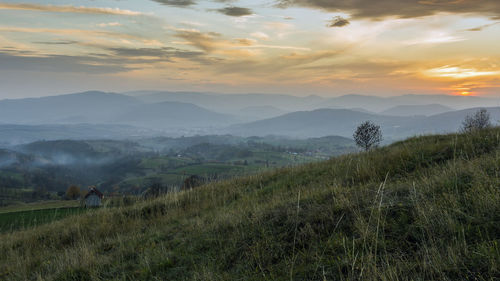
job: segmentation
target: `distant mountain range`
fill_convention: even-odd
[[[384,132],[391,136],[401,135],[399,128],[400,124],[404,124],[423,118],[405,117],[396,117],[379,115],[352,110],[344,109],[318,109],[311,111],[294,112],[282,116],[234,126],[230,127],[228,133],[236,135],[250,136],[253,135],[261,136],[270,135],[282,135],[301,138],[314,137],[320,137],[330,135],[335,135],[347,137],[351,137],[354,130],[360,123],[366,120],[371,120],[376,123],[381,124]]]
[[[193,103],[213,111],[237,115],[240,110],[247,107],[264,106],[271,106],[289,112],[319,109],[324,108],[361,109],[372,112],[381,112],[399,106],[420,106],[424,107],[439,105],[450,108],[454,110],[486,106],[500,106],[500,99],[469,96],[429,95],[407,95],[387,97],[382,97],[362,95],[347,95],[329,98],[312,95],[301,97],[279,94],[225,94],[190,92],[181,92],[140,91],[124,93],[146,102],[163,102],[167,101]]]
[[[226,126],[238,122],[232,115],[222,114],[207,110],[194,104],[177,102],[159,102],[161,103],[144,104],[126,110],[111,121],[114,123],[122,123],[151,128],[160,129],[195,127],[217,127]]]
[[[435,95],[407,95],[388,97],[382,97],[358,95],[347,95],[339,97],[326,99],[322,102],[322,107],[339,108],[361,108],[373,112],[381,112],[397,106],[416,106],[441,105],[456,110],[477,107],[482,107],[486,106],[490,107],[495,106],[500,106],[500,99],[487,98],[483,97],[465,96]]]
[[[179,102],[192,103],[210,110],[223,113],[235,115],[240,115],[242,109],[249,108],[258,108],[260,107],[275,108],[279,111],[293,111],[309,109],[314,109],[324,98],[317,96],[300,97],[278,94],[222,94],[210,93],[188,92],[159,92],[151,91],[149,92],[137,92],[127,93],[142,101],[151,103],[164,102]]]
[[[500,100],[480,97],[434,96],[410,95],[383,98],[358,95],[350,95],[332,98],[326,98],[312,95],[304,97],[270,94],[244,94],[238,95],[186,92],[131,92],[123,94],[93,91],[81,93],[46,97],[0,101],[0,143],[20,143],[38,140],[109,138],[110,139],[158,135],[171,136],[221,134],[231,134],[239,136],[258,136],[277,135],[304,138],[336,135],[350,138],[356,126],[363,121],[370,120],[381,125],[387,140],[398,139],[413,135],[456,131],[467,114],[473,113],[475,107],[496,105]],[[491,107],[489,110],[495,122],[500,119],[499,109]]]
[[[27,124],[81,123],[103,123],[102,120],[110,119],[108,118],[138,104],[138,100],[132,97],[118,94],[93,91],[81,93],[47,97],[9,100],[4,100],[0,101],[0,122],[4,123]]]
[[[3,124],[43,125],[48,124],[79,124],[83,123],[94,124],[110,124],[131,125],[153,129],[162,129],[167,130],[175,128],[219,127],[242,121],[232,116],[210,111],[194,104],[174,102],[147,103],[136,98],[120,94],[93,91],[81,93],[47,97],[11,100],[0,100],[0,119]]]
[[[429,104],[427,105],[402,105],[393,107],[384,111],[380,112],[381,115],[398,116],[429,116],[447,112],[455,110],[450,107],[445,106],[438,104]]]
[[[330,135],[335,135],[347,137],[351,137],[354,130],[362,121],[369,120],[380,125],[386,139],[391,140],[399,139],[414,135],[454,132],[460,129],[462,122],[466,116],[474,113],[478,108],[468,109],[448,112],[430,116],[424,116],[422,115],[410,117],[406,116],[391,116],[366,113],[353,110],[341,109],[320,109],[312,111],[293,112],[282,116],[258,121],[245,124],[235,125],[228,129],[228,133],[236,135],[248,136],[253,135],[261,136],[270,135],[282,135],[301,138],[312,137],[318,137]],[[500,107],[488,108],[487,109],[491,116],[491,120],[493,124],[497,124],[500,119]]]

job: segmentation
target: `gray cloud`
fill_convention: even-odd
[[[251,59],[235,60],[228,60],[219,62],[215,68],[214,68],[217,73],[225,74],[232,73],[243,73],[253,77],[268,77],[270,75],[288,72],[292,72],[311,63],[319,61],[323,59],[336,57],[343,52],[339,51],[333,51],[329,50],[327,51],[320,51],[302,55],[293,53],[286,56],[282,56],[278,59],[271,59],[260,61]]]
[[[153,57],[160,58],[168,60],[171,58],[195,58],[204,55],[204,52],[188,51],[170,47],[165,47],[163,48],[109,48],[108,50],[113,52],[117,56],[134,58],[135,57]]]
[[[60,6],[50,5],[28,4],[0,3],[0,10],[27,10],[45,12],[71,13],[96,14],[115,15],[136,16],[143,15],[142,13],[129,10],[123,10],[116,8],[111,8],[74,6]]]
[[[179,7],[187,7],[195,5],[200,1],[197,0],[151,0],[158,3],[159,3],[163,5]],[[213,2],[226,3],[235,1],[233,0],[213,0]]]
[[[52,55],[46,56],[21,56],[7,52],[0,51],[0,61],[3,61],[0,65],[0,70],[15,70],[28,71],[51,72],[68,72],[79,73],[100,74],[124,72],[129,71],[134,69],[124,65],[118,61],[109,60],[105,57],[83,56]]]
[[[335,17],[330,21],[328,22],[327,26],[330,27],[342,27],[346,26],[350,24],[349,20],[346,19],[339,16],[336,17]]]
[[[204,65],[212,65],[220,61],[219,59],[209,57],[205,51],[196,51],[184,50],[172,47],[154,48],[118,48],[107,48],[106,50],[112,55],[94,54],[92,55],[95,56],[106,58],[107,61],[115,63],[140,64],[152,64],[160,62],[176,62],[172,59],[186,59]],[[218,36],[217,34],[212,36]]]
[[[456,14],[471,13],[480,14],[497,18],[500,14],[500,1],[496,0],[483,0],[479,1],[473,0],[379,0],[338,0],[334,1],[326,0],[277,0],[277,7],[286,8],[292,6],[301,6],[322,9],[331,12],[337,12],[341,11],[350,13],[353,18],[380,19],[387,17],[412,18],[433,15],[442,12],[454,13]]]
[[[174,36],[181,38],[189,42],[191,45],[208,53],[214,51],[219,41],[218,38],[221,34],[214,32],[203,33],[198,31],[192,30],[181,30],[176,32]]]
[[[170,6],[185,7],[187,7],[196,4],[196,2],[192,0],[152,0],[154,1],[161,4]]]
[[[77,44],[80,42],[76,41],[40,41],[36,42],[32,42],[36,44],[54,45],[66,45]]]
[[[248,8],[242,7],[238,7],[230,6],[232,7],[227,7],[215,10],[220,13],[228,16],[232,16],[237,17],[250,15],[254,14],[252,10]]]
[[[26,51],[14,48],[5,47],[0,49],[0,70],[47,72],[64,73],[74,73],[105,74],[125,72],[141,68],[141,64],[145,64],[150,65],[161,62],[175,62],[172,59],[178,58],[191,60],[199,63],[208,65],[214,62],[211,58],[206,57],[206,53],[201,51],[190,51],[171,47],[155,48],[125,48],[121,47],[111,48],[102,47],[103,53],[91,53],[83,55],[43,55],[30,51]],[[43,44],[47,43],[51,44],[54,42],[39,42]],[[211,35],[200,34],[201,37]]]
[[[500,22],[494,22],[494,23],[483,25],[468,29],[465,30],[468,31],[482,31],[482,30],[495,25],[498,24],[500,24]]]

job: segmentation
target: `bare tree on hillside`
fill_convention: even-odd
[[[486,109],[479,109],[472,115],[467,115],[462,123],[462,131],[466,133],[467,133],[483,129],[488,128],[492,126],[490,119],[490,115]]]
[[[357,145],[367,151],[376,146],[382,141],[382,133],[379,125],[374,124],[370,121],[366,121],[359,125],[353,135],[353,137]]]

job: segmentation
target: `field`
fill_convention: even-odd
[[[44,207],[40,206],[38,209],[19,211],[8,211],[0,210],[0,233],[6,232],[10,232],[18,230],[29,229],[39,225],[48,223],[62,219],[69,216],[80,214],[88,210],[87,209],[78,207],[66,207],[50,208],[49,205]]]
[[[5,213],[17,212],[28,211],[32,211],[46,209],[68,208],[79,207],[79,202],[74,200],[54,200],[52,201],[46,201],[30,203],[20,203],[0,208],[0,214]]]
[[[282,152],[262,151],[252,151],[252,155],[247,157],[235,157],[227,159],[224,161],[216,161],[210,160],[200,161],[186,156],[182,157],[168,157],[166,156],[142,159],[139,165],[146,175],[138,176],[134,174],[129,175],[117,184],[123,191],[130,190],[130,187],[138,187],[142,189],[152,182],[158,182],[167,186],[182,186],[184,180],[191,175],[195,175],[213,180],[218,180],[251,175],[260,172],[281,167],[292,166],[319,161],[323,158]]]
[[[103,208],[22,231],[0,234],[0,279],[5,280],[305,280],[472,280],[496,281],[500,275],[500,128],[475,133],[417,137],[365,153],[350,154],[322,162],[284,168],[221,182],[213,183],[191,190],[167,194],[155,199],[115,208]]]

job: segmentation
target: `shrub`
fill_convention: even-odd
[[[462,123],[462,131],[466,133],[467,133],[491,127],[490,115],[486,109],[479,109],[472,115],[467,115]]]

